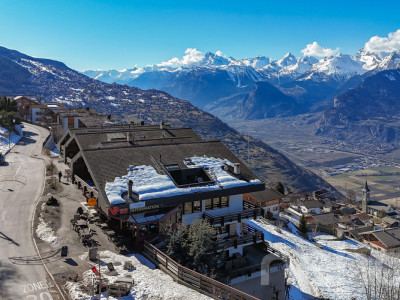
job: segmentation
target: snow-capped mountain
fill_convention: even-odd
[[[306,80],[310,79],[323,80],[327,80],[327,78],[332,77],[338,81],[343,81],[348,79],[353,76],[365,73],[367,71],[363,67],[363,63],[359,61],[354,57],[349,55],[337,54],[339,55],[324,58],[313,64],[311,68],[301,76],[298,80]]]
[[[232,96],[250,92],[257,82],[267,82],[273,84],[285,94],[295,98],[303,107],[302,111],[322,109],[327,106],[332,105],[334,97],[350,88],[356,87],[365,77],[382,70],[400,68],[400,58],[398,53],[372,52],[361,49],[354,56],[340,53],[334,56],[325,57],[320,59],[310,56],[296,57],[289,52],[280,59],[275,60],[267,56],[259,56],[252,58],[237,59],[225,56],[220,52],[208,52],[203,54],[195,49],[189,49],[185,52],[188,57],[180,59],[174,58],[166,62],[142,67],[136,67],[119,71],[115,70],[105,71],[85,71],[87,76],[109,83],[115,82],[145,89],[156,88],[167,92],[177,97],[188,100],[199,108],[214,107],[218,102],[226,105],[226,101],[218,101],[230,97],[231,101],[237,98]],[[225,118],[224,114],[218,117]],[[266,115],[262,111],[260,115]],[[217,109],[213,111],[224,111]],[[321,107],[320,103],[324,103]]]

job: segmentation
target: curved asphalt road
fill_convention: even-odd
[[[32,239],[31,230],[32,214],[37,201],[43,191],[45,163],[41,154],[43,142],[49,131],[40,127],[27,124],[24,129],[25,136],[6,156],[6,165],[0,166],[0,299],[5,300],[11,299],[48,300],[53,299],[48,292],[46,278],[46,272],[40,261],[35,261],[28,263],[22,261],[30,255],[34,260],[37,255]],[[14,257],[24,257],[21,261]]]

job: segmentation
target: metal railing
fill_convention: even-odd
[[[91,186],[82,179],[76,175],[73,175],[73,182],[77,184],[78,188],[82,188],[82,192],[85,197],[88,194],[92,197],[98,198],[98,192],[95,188]]]
[[[218,252],[221,251],[225,250],[232,247],[236,249],[238,246],[245,245],[256,244],[264,241],[264,233],[256,228],[244,223],[243,226],[243,234],[241,235],[225,239],[219,240],[216,243],[216,248]]]
[[[255,207],[255,208],[246,209],[242,211],[233,213],[229,213],[216,216],[212,216],[211,214],[205,213],[203,215],[203,219],[207,220],[210,224],[215,225],[219,225],[224,226],[226,222],[227,223],[234,222],[240,222],[245,219],[256,219],[260,217],[263,217],[264,213],[264,212],[263,208],[259,207]]]
[[[216,299],[233,300],[255,300],[259,299],[248,294],[224,284],[187,268],[181,265],[169,257],[160,250],[149,243],[145,241],[144,244],[144,255],[156,264],[161,265],[170,273],[181,281],[195,289],[200,291],[209,296]]]

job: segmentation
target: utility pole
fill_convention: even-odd
[[[99,299],[101,299],[101,289],[102,285],[101,282],[102,284],[101,273],[101,265],[100,256],[100,252],[98,255],[99,272]]]

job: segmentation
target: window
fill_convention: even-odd
[[[202,205],[200,200],[198,201],[194,201],[193,204],[193,212],[201,212],[202,210]]]
[[[229,207],[229,197],[219,197],[217,198],[209,199],[205,200],[205,209],[208,210],[217,209],[227,207]]]
[[[184,214],[189,214],[193,213],[193,211],[192,202],[187,202],[185,203],[184,204]]]
[[[221,197],[221,208],[228,207],[229,207],[229,197]]]
[[[278,206],[274,206],[273,209],[275,211],[279,210],[278,209]]]
[[[220,208],[221,206],[221,199],[219,198],[213,198],[212,200],[213,204],[212,205],[212,209]]]
[[[214,209],[212,207],[212,199],[206,199],[205,202],[205,209],[208,210]]]
[[[188,202],[184,203],[184,214],[190,214],[196,212],[201,212],[202,210],[202,203],[199,199],[199,201]]]

